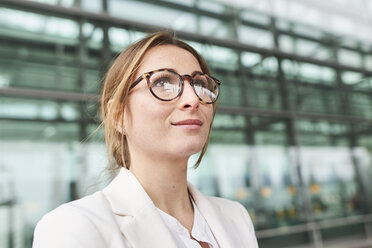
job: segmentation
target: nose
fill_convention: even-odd
[[[183,80],[184,84],[183,86],[183,90],[182,94],[180,98],[181,102],[181,107],[184,109],[189,109],[193,110],[194,109],[198,109],[200,103],[199,98],[194,91],[194,90],[190,83],[190,77],[184,77]]]

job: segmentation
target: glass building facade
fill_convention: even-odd
[[[189,181],[206,194],[219,196],[239,201],[248,209],[254,223],[260,247],[372,247],[372,87],[372,40],[358,35],[342,35],[281,16],[273,16],[260,10],[209,0],[170,1],[166,0],[50,0],[40,1],[18,0],[0,0],[0,248],[31,247],[33,230],[38,220],[47,212],[63,203],[83,196],[102,188],[111,178],[105,170],[107,162],[104,140],[99,125],[98,100],[104,74],[112,59],[127,46],[150,32],[167,29],[196,48],[206,59],[214,75],[222,81],[220,98],[211,136],[209,148],[199,168],[191,169],[196,157],[190,159]]]

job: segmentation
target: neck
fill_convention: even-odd
[[[165,159],[156,159],[145,156],[131,156],[131,163],[130,170],[137,178],[156,206],[163,211],[171,215],[176,216],[182,213],[192,210],[192,205],[189,198],[187,186],[187,162],[188,158],[170,160],[169,158]]]

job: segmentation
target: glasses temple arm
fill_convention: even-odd
[[[142,74],[141,76],[136,79],[130,87],[131,90],[133,88],[144,78]]]

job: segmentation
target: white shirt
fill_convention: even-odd
[[[191,238],[189,232],[177,219],[170,215],[157,208],[158,211],[163,220],[170,231],[173,237],[177,244],[177,248],[201,248],[200,244]],[[191,234],[193,238],[200,242],[208,243],[210,248],[219,248],[216,240],[212,233],[210,228],[202,215],[199,211],[196,205],[192,199],[194,211],[194,220]]]

